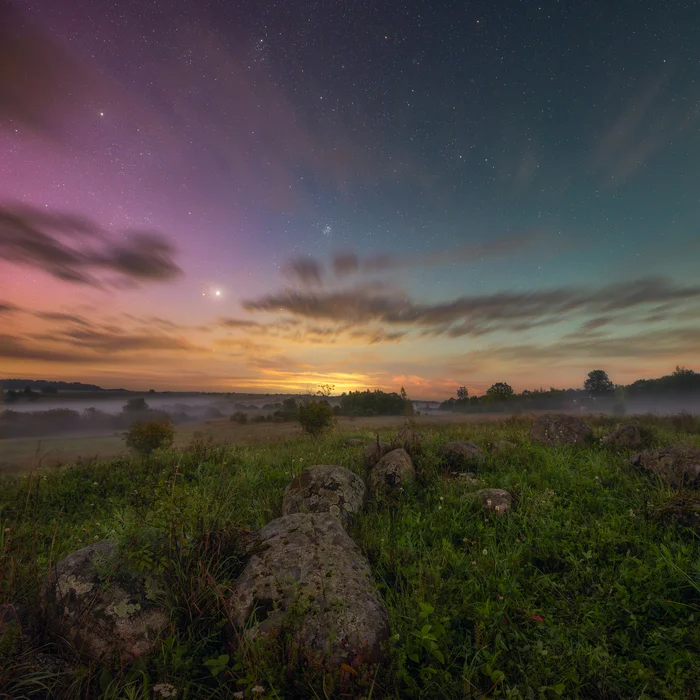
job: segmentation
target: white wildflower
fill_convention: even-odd
[[[482,551],[482,555],[484,556],[488,555],[486,554],[488,553],[486,548],[485,547]]]
[[[153,686],[154,692],[164,698],[175,698],[177,695],[177,689],[172,684],[166,683],[161,683]]]
[[[264,693],[264,689],[261,685],[257,685],[252,688],[251,687],[251,692],[255,694],[260,694]]]

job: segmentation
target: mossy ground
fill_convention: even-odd
[[[678,497],[664,485],[628,468],[630,453],[609,451],[598,443],[576,448],[545,448],[529,442],[527,418],[508,421],[442,426],[422,431],[415,484],[390,501],[371,501],[353,523],[351,534],[367,556],[392,622],[388,663],[356,682],[355,696],[447,698],[700,698],[700,541],[693,531],[657,515]],[[178,698],[265,697],[331,697],[335,691],[320,678],[292,679],[285,673],[289,658],[262,653],[254,644],[233,649],[227,642],[226,593],[239,570],[245,538],[281,513],[282,490],[306,465],[341,464],[364,476],[363,449],[342,444],[350,436],[375,437],[367,430],[336,432],[314,441],[300,436],[281,443],[216,447],[201,443],[140,458],[96,461],[0,483],[0,600],[39,610],[41,586],[51,562],[94,541],[115,538],[122,544],[129,566],[159,578],[173,622],[152,657],[125,670],[79,665],[70,671],[37,669],[27,648],[0,662],[0,697],[50,697],[152,698],[175,689]],[[440,468],[439,445],[458,438],[475,443],[489,455],[478,471],[486,486],[514,492],[517,507],[503,517],[485,514],[466,494],[478,488]],[[647,419],[655,447],[680,442],[700,446],[700,436],[694,427],[658,419]],[[500,439],[518,445],[510,454],[493,455],[489,447]],[[594,425],[597,440],[616,422],[609,418]],[[46,639],[44,652],[57,652]],[[396,430],[379,433],[389,440]]]

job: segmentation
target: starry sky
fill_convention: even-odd
[[[343,390],[405,387],[414,398],[446,398],[461,384],[477,394],[499,380],[516,388],[580,387],[588,371],[602,366],[617,384],[671,372],[677,364],[699,369],[700,295],[700,7],[696,2],[512,0],[452,3],[307,0],[302,2],[195,0],[0,0],[0,376],[90,381],[108,387],[240,391],[303,391],[325,382]]]

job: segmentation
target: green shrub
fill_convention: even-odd
[[[242,425],[247,424],[248,420],[248,417],[246,413],[242,411],[236,411],[231,417],[231,421],[237,422]]]
[[[335,424],[335,418],[333,409],[327,401],[313,399],[300,405],[298,411],[298,418],[303,430],[311,436],[316,436],[329,429]]]
[[[124,435],[124,439],[127,446],[131,449],[144,455],[148,455],[155,450],[164,447],[168,447],[172,445],[174,438],[174,428],[171,422],[167,420],[160,420],[158,421],[148,421],[133,424]]]

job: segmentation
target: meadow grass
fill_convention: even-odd
[[[438,426],[423,430],[415,483],[391,502],[370,499],[350,532],[367,557],[390,616],[391,632],[387,658],[356,696],[380,698],[700,698],[700,543],[695,533],[677,524],[662,524],[653,513],[677,497],[664,485],[628,468],[630,453],[609,451],[597,442],[587,447],[545,448],[528,441],[529,420],[519,417],[508,421]],[[0,601],[41,611],[41,589],[51,563],[95,541],[117,538],[132,569],[159,573],[172,623],[151,657],[122,670],[78,663],[39,632],[34,642],[0,652],[0,697],[117,698],[165,697],[163,688],[176,690],[178,698],[264,697],[332,697],[334,691],[318,679],[289,679],[285,659],[266,656],[253,644],[227,645],[225,597],[242,566],[245,538],[281,513],[282,491],[297,473],[314,464],[341,464],[365,476],[361,449],[343,446],[348,436],[374,439],[375,433],[364,427],[352,432],[335,432],[316,440],[300,437],[268,444],[216,446],[197,439],[186,448],[157,452],[148,458],[124,457],[5,479],[0,484]],[[486,515],[467,495],[480,488],[450,476],[439,460],[439,446],[451,439],[469,439],[489,454],[479,473],[484,486],[509,489],[517,506],[505,516]],[[694,424],[647,419],[656,446],[681,442],[700,446]],[[70,667],[36,666],[37,644],[41,651],[65,658]],[[511,454],[492,454],[489,447],[499,439],[517,444]],[[598,439],[617,421],[601,418],[594,427]],[[389,439],[396,430],[384,430],[379,437]]]

